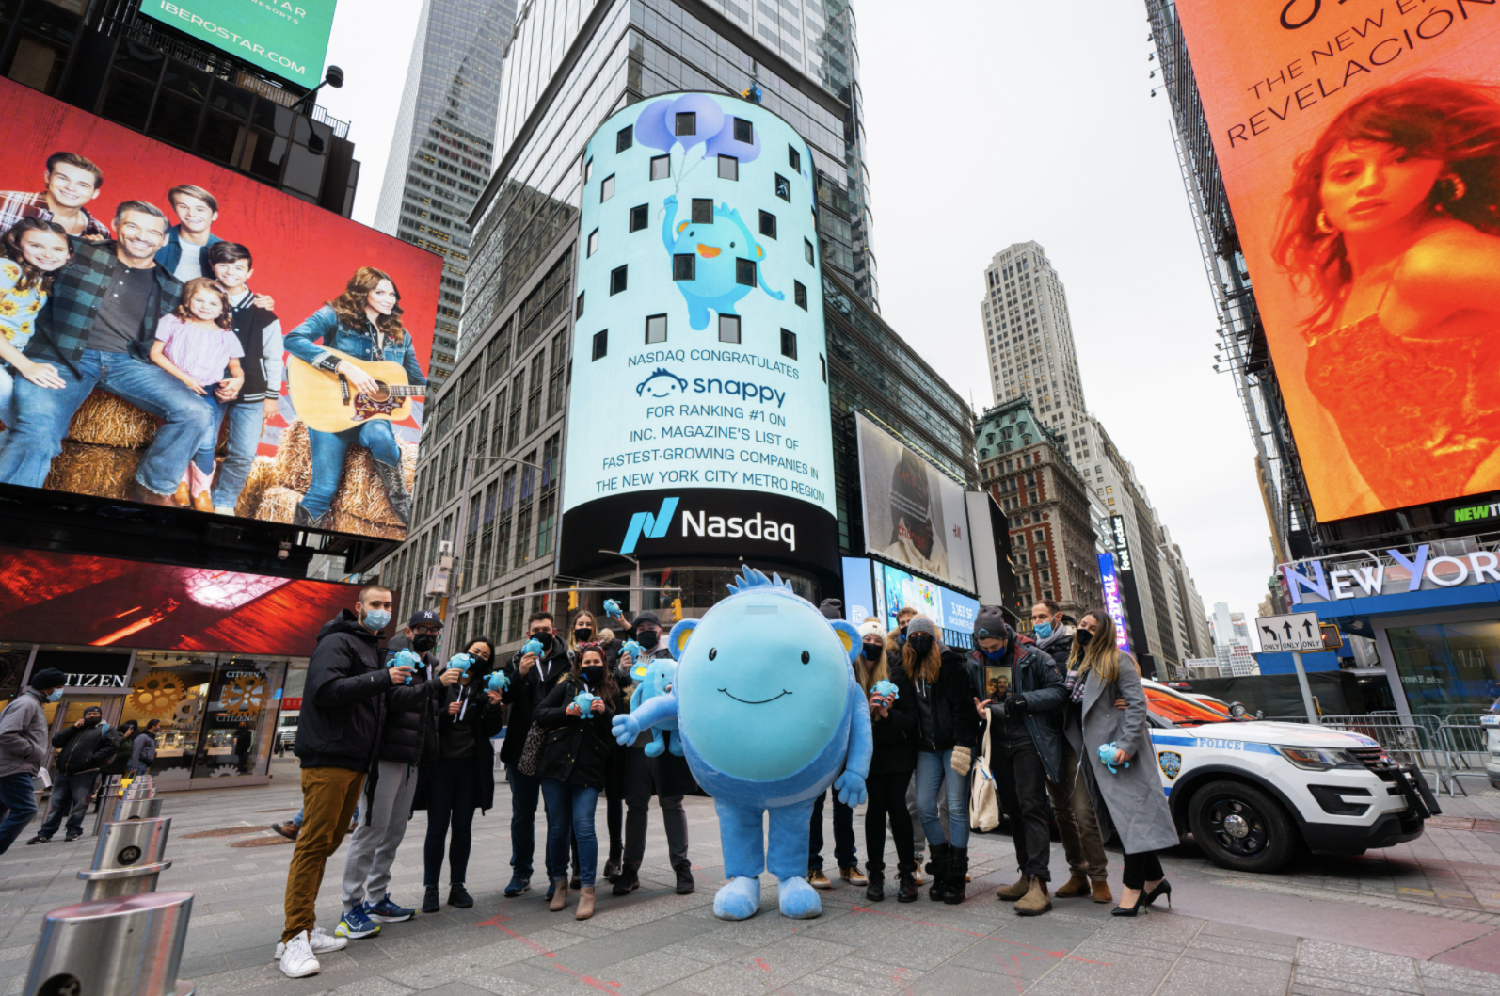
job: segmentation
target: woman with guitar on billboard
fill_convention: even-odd
[[[389,420],[406,417],[410,397],[424,395],[426,382],[409,336],[400,321],[399,292],[390,276],[377,268],[360,266],[338,298],[321,308],[285,337],[285,348],[292,358],[287,370],[292,405],[310,433],[311,484],[295,511],[294,524],[320,528],[340,486],[346,453],[355,443],[369,450],[391,506],[404,525],[409,521],[410,497],[404,481],[401,455]]]

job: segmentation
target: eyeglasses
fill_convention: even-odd
[[[413,632],[417,634],[430,635],[435,635],[441,632],[439,627],[423,627],[417,627],[413,629]]]

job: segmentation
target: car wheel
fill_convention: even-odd
[[[1284,807],[1265,791],[1238,781],[1223,780],[1212,782],[1198,789],[1189,803],[1189,824],[1195,841],[1216,864],[1238,871],[1267,872],[1279,869],[1291,858],[1300,838]]]

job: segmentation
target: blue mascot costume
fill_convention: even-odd
[[[760,901],[760,874],[767,869],[777,878],[780,912],[804,920],[821,914],[820,896],[806,881],[809,827],[813,803],[833,783],[840,801],[853,807],[864,802],[872,745],[868,706],[850,667],[861,646],[857,629],[843,620],[829,620],[782,581],[747,567],[728,598],[712,607],[701,620],[682,620],[669,633],[668,648],[680,664],[671,692],[645,700],[640,709],[613,719],[616,740],[629,745],[642,730],[676,719],[681,744],[694,777],[715,800],[729,882],[716,893],[713,913],[721,919],[743,920],[757,913]],[[764,811],[770,814],[769,843],[764,836]]]

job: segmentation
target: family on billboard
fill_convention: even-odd
[[[370,458],[361,486],[382,493],[386,522],[402,536],[409,518],[410,488],[392,421],[411,421],[411,398],[423,396],[426,382],[411,336],[401,322],[400,291],[388,272],[360,265],[337,295],[285,333],[273,297],[254,286],[254,248],[214,235],[220,205],[209,189],[181,183],[164,192],[173,219],[149,199],[122,199],[107,220],[90,213],[106,181],[102,169],[80,153],[59,151],[45,159],[42,192],[0,191],[0,423],[0,484],[82,490],[50,481],[77,413],[96,388],[152,416],[157,423],[122,499],[235,515],[258,460],[271,469],[260,448],[268,425],[279,419],[283,380],[297,421],[305,427],[305,482],[279,499],[287,507],[257,516],[314,528],[364,531],[332,516],[352,446],[361,446]],[[106,459],[104,454],[85,452],[76,459]],[[287,429],[274,451],[288,450]]]

